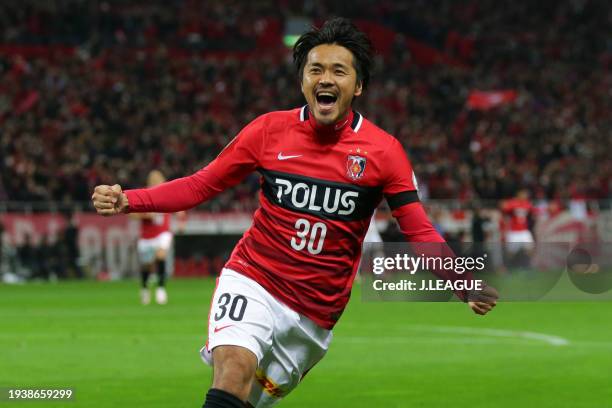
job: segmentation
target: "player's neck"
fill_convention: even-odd
[[[332,124],[322,124],[316,121],[313,114],[309,115],[308,119],[311,125],[317,134],[317,135],[326,136],[338,135],[347,127],[352,123],[354,114],[352,109],[349,109],[348,113],[342,117],[343,118]]]

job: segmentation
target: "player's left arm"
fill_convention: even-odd
[[[386,153],[387,159],[386,163],[393,163],[386,176],[383,191],[394,216],[399,224],[400,230],[406,239],[417,253],[422,253],[428,256],[456,257],[454,253],[433,226],[426,213],[421,203],[417,192],[418,186],[411,164],[401,144],[395,138]],[[486,286],[483,290],[478,292],[456,291],[456,295],[463,301],[468,303],[470,307],[475,313],[484,315],[494,307],[498,297],[497,292],[493,287]],[[431,271],[436,275],[444,279],[453,281],[464,280],[468,281],[474,279],[470,271],[461,275],[444,269]],[[438,243],[441,245],[431,245],[431,243]]]

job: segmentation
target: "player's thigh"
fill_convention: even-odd
[[[159,261],[164,261],[166,258],[167,254],[167,250],[162,248],[158,248],[155,253],[155,259]]]
[[[234,272],[225,270],[220,277],[214,293],[209,314],[208,329],[208,340],[206,345],[201,351],[202,359],[212,365],[216,365],[215,357],[212,353],[215,348],[221,346],[238,346],[250,351],[259,362],[268,351],[272,344],[272,338],[274,319],[268,305],[267,293],[258,285],[251,280]]]
[[[165,260],[166,256],[172,245],[173,239],[173,233],[167,231],[160,234],[159,236],[155,238],[156,256],[156,260]]]
[[[323,358],[327,351],[332,338],[331,331],[321,328],[307,318],[287,308],[281,318],[275,321],[275,328],[272,348],[262,359],[257,369],[253,386],[248,400],[257,408],[274,406],[296,388],[310,370]]]
[[[244,400],[248,397],[254,377],[257,365],[257,357],[252,351],[240,346],[222,345],[214,348],[212,353],[214,362],[213,375],[213,388],[220,389],[235,395]]]

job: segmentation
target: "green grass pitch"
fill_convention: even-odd
[[[280,405],[284,407],[411,407],[506,407],[595,408],[612,407],[612,303],[501,303],[492,314],[483,318],[472,314],[466,305],[458,303],[363,303],[357,288],[351,302],[335,331],[335,337],[327,356]],[[206,339],[206,320],[214,280],[172,280],[169,284],[170,304],[142,306],[138,303],[137,283],[128,281],[112,283],[78,282],[16,286],[0,285],[0,387],[72,387],[76,393],[73,402],[0,402],[0,406],[29,407],[53,406],[72,407],[200,407],[211,380],[211,369],[201,362],[198,351]]]

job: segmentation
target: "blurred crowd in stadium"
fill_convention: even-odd
[[[127,187],[143,184],[148,170],[158,166],[173,178],[187,174],[207,164],[250,119],[269,110],[293,108],[303,103],[289,54],[281,42],[283,24],[289,15],[300,14],[317,20],[332,13],[351,16],[376,38],[378,32],[396,32],[391,49],[379,58],[375,80],[357,106],[369,118],[402,141],[415,164],[422,193],[431,198],[474,199],[498,199],[510,196],[521,186],[529,188],[535,198],[609,198],[611,185],[612,40],[606,34],[612,18],[612,9],[607,1],[513,2],[501,7],[493,1],[352,2],[349,9],[340,1],[222,2],[92,2],[70,1],[7,2],[0,5],[0,43],[6,45],[0,55],[0,139],[1,169],[0,200],[35,201],[88,201],[92,185],[117,181]],[[471,90],[516,90],[516,100],[490,109],[470,109],[466,102]],[[258,183],[255,177],[218,200],[212,208],[252,208]],[[431,64],[415,61],[406,38],[441,53],[445,61]],[[38,55],[20,56],[17,45],[38,46]]]
[[[468,204],[478,200],[497,200],[510,197],[520,188],[528,189],[533,199],[547,201],[608,199],[612,193],[612,38],[608,35],[612,19],[612,8],[607,0],[516,2],[438,0],[401,2],[355,0],[351,2],[315,0],[301,1],[106,1],[53,0],[44,2],[10,0],[0,3],[0,202],[57,202],[68,205],[88,201],[94,185],[119,182],[124,188],[143,185],[149,169],[160,168],[170,179],[188,174],[209,163],[243,126],[258,115],[273,110],[295,108],[303,103],[289,49],[281,42],[287,22],[301,15],[315,24],[332,15],[348,16],[370,35],[379,53],[374,81],[356,106],[365,116],[402,141],[414,163],[422,198],[459,200]],[[203,207],[210,210],[250,210],[257,206],[258,175],[253,176]],[[486,91],[484,104],[470,104],[474,91]]]

